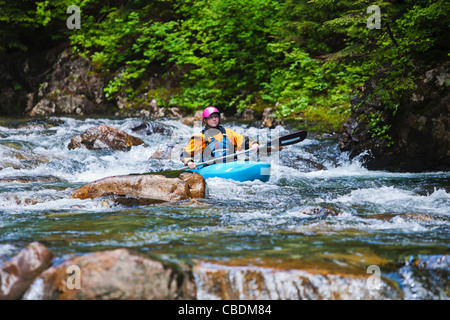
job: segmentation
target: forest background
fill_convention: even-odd
[[[113,102],[119,95],[129,101],[128,108],[140,108],[151,99],[156,99],[160,105],[181,107],[192,113],[201,106],[214,105],[231,115],[249,108],[260,114],[266,107],[275,107],[278,117],[308,122],[330,130],[340,131],[351,110],[350,98],[358,92],[366,81],[382,70],[383,76],[372,93],[382,99],[384,110],[395,116],[402,97],[411,93],[418,77],[425,71],[448,60],[450,43],[448,34],[450,2],[443,0],[402,1],[266,0],[145,0],[115,1],[85,0],[23,1],[0,1],[0,55],[9,59],[17,53],[30,54],[65,43],[72,47],[74,53],[90,59],[97,71],[108,79],[104,89],[106,99]],[[374,135],[384,136],[390,127],[383,117],[384,113],[373,113],[367,122]],[[80,8],[80,28],[68,29],[71,13],[67,10],[72,4]],[[380,8],[379,28],[374,27],[376,11],[372,8]],[[14,84],[15,90],[21,90],[22,83]]]

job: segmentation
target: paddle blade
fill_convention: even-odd
[[[273,140],[267,144],[267,146],[271,146],[271,144],[275,144],[275,143],[278,139],[278,144],[280,147],[290,145],[301,142],[305,139],[307,135],[307,131],[303,130],[295,132],[286,135]]]

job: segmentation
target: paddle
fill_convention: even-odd
[[[282,147],[294,144],[303,141],[307,135],[307,131],[302,130],[296,132],[285,135],[272,140],[260,146],[259,149],[275,146]],[[230,155],[220,157],[208,160],[208,161],[197,163],[197,167],[203,165],[214,163],[214,162],[230,158],[230,159],[234,159],[234,157],[248,152],[252,152],[252,149],[246,149],[248,150],[243,150]],[[190,167],[186,166],[181,169],[187,169]]]

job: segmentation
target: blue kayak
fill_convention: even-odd
[[[209,165],[198,169],[188,170],[196,172],[200,174],[206,179],[216,177],[238,181],[242,182],[247,181],[259,180],[263,182],[267,182],[270,177],[270,163],[257,162],[253,161],[233,161],[235,162],[222,163]]]

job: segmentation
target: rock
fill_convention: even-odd
[[[412,262],[411,260],[411,264],[416,266],[417,267],[422,269],[435,270],[442,270],[444,271],[449,269],[450,267],[450,255],[446,254],[448,255],[438,255],[426,256],[422,256],[419,258],[415,258]]]
[[[281,124],[281,121],[277,118],[275,114],[276,110],[273,108],[265,108],[263,112],[262,118],[260,122],[260,128],[266,127],[271,128],[273,128]]]
[[[328,208],[320,207],[321,206],[318,207],[310,207],[300,210],[300,213],[303,214],[313,216],[336,216],[340,213],[332,209]]]
[[[162,145],[148,158],[151,159],[162,160],[173,159],[172,154],[174,151],[174,149],[175,145],[171,144],[167,145]],[[175,152],[177,153],[178,156],[179,154],[179,152]]]
[[[105,109],[107,103],[103,93],[106,80],[96,72],[95,68],[88,59],[72,54],[70,47],[61,52],[56,61],[49,70],[50,79],[41,85],[36,95],[38,100],[36,104],[32,104],[33,100],[31,96],[28,97],[27,107],[24,111],[31,116],[68,115],[80,115],[97,113]]]
[[[187,183],[189,191],[191,198],[204,198],[205,196],[205,181],[203,177],[199,174],[192,172],[184,172],[180,174],[180,178]]]
[[[173,131],[165,127],[162,124],[156,123],[140,122],[133,126],[132,131],[137,133],[140,134],[150,135],[157,134],[168,136],[172,135]]]
[[[287,269],[253,266],[232,266],[207,263],[199,263],[194,266],[193,271],[196,281],[198,300],[209,299],[236,300],[323,300],[376,299],[400,299],[403,295],[390,282],[382,277],[380,279],[380,290],[372,290],[367,283],[368,275],[345,273],[337,273],[330,270],[315,270]]]
[[[162,173],[155,173],[117,176],[109,177],[92,182],[77,189],[72,193],[71,197],[82,199],[92,199],[105,196],[115,196],[120,201],[127,202],[125,197],[128,197],[129,203],[136,203],[135,199],[139,199],[140,203],[145,204],[177,201],[186,200],[193,198],[205,198],[205,180],[199,173],[181,171],[169,171]]]
[[[43,288],[42,299],[47,300],[156,300],[195,299],[196,293],[195,286],[189,269],[181,265],[175,268],[130,252],[126,249],[118,249],[110,251],[98,252],[77,256],[47,270],[42,274]]]
[[[72,138],[68,146],[69,149],[73,149],[83,147],[92,150],[106,150],[110,149],[117,150],[129,150],[133,146],[137,146],[145,143],[139,138],[130,135],[112,126],[103,124],[96,127],[90,128],[83,133]]]
[[[200,122],[199,126],[201,126],[202,118],[202,110],[198,110],[194,115],[194,116],[184,118],[182,121],[183,124],[190,126],[194,126],[196,122]]]
[[[48,175],[50,176],[18,176],[6,177],[0,178],[0,183],[9,182],[27,183],[42,182],[59,182],[63,181],[59,178],[54,176]]]
[[[35,167],[40,164],[47,163],[51,160],[48,157],[20,149],[16,150],[13,146],[4,146],[0,144],[0,152],[2,153],[2,157],[0,160],[0,170],[7,167],[11,167],[17,169],[24,169],[22,168],[30,169]]]
[[[343,133],[339,145],[340,150],[350,152],[350,159],[366,152],[363,158],[364,164],[368,169],[398,171],[418,172],[425,171],[446,171],[450,169],[450,61],[426,72],[415,84],[415,88],[409,95],[405,95],[399,103],[398,109],[395,115],[391,111],[387,111],[380,97],[374,94],[378,81],[383,78],[383,72],[379,73],[365,83],[360,94],[350,100],[352,107],[351,115],[343,126]],[[388,133],[391,140],[384,139],[373,134],[369,125],[372,114],[385,120],[382,125],[390,126]]]
[[[32,242],[16,256],[4,264],[0,270],[0,300],[13,299],[19,299],[25,292],[37,276],[50,265],[53,255],[51,251],[43,245],[37,242]]]
[[[254,119],[254,115],[255,111],[251,109],[247,109],[249,108],[245,109],[242,115],[242,120],[253,121]]]
[[[314,171],[325,170],[326,168],[325,166],[318,162],[298,155],[292,152],[287,151],[285,152],[283,157],[280,157],[280,163],[285,166],[291,167],[299,170],[302,172],[310,172]]]

